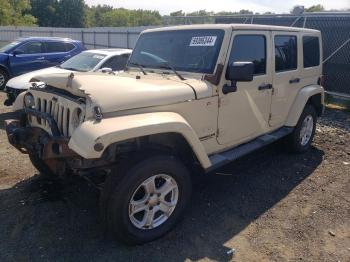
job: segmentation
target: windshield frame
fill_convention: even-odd
[[[135,46],[127,64],[127,68],[132,68],[138,70],[139,68],[132,63],[138,63],[138,61],[133,59],[136,53],[137,49],[141,43],[143,37],[152,35],[168,33],[173,33],[187,31],[192,31],[198,34],[199,31],[203,31],[203,35],[216,34],[218,43],[216,47],[215,54],[213,57],[213,61],[210,69],[206,70],[202,69],[203,70],[188,70],[189,68],[180,68],[171,64],[171,61],[167,61],[163,58],[159,57],[161,61],[162,60],[170,64],[176,71],[184,73],[195,74],[207,75],[214,74],[218,64],[222,47],[224,43],[226,35],[225,29],[219,28],[188,28],[190,29],[167,30],[163,30],[147,32],[141,34]],[[151,72],[160,71],[173,71],[170,69],[165,69],[161,65],[153,66],[140,64],[143,68],[143,69]],[[149,52],[140,49],[140,53],[147,53]],[[153,56],[158,56],[155,54],[150,54]],[[196,37],[197,35],[192,36]]]

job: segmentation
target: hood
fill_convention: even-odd
[[[31,80],[45,82],[47,85],[66,90],[75,95],[84,97],[89,97],[94,104],[100,106],[103,113],[153,106],[166,105],[196,99],[197,94],[194,88],[190,84],[185,81],[177,81],[174,76],[156,74],[140,75],[126,73],[115,75],[110,75],[95,73],[74,73],[70,74],[64,74],[40,75]],[[208,86],[201,89],[208,89]]]
[[[39,75],[45,75],[57,73],[70,73],[71,71],[63,69],[56,67],[49,67],[51,68],[47,68],[30,72],[16,77],[12,78],[7,82],[7,86],[12,88],[25,90],[29,88],[31,85],[30,81],[34,76]]]

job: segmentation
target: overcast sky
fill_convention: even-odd
[[[318,4],[322,4],[327,9],[339,9],[350,8],[350,0],[169,0],[102,0],[85,0],[86,3],[90,5],[104,4],[111,5],[115,7],[121,7],[129,9],[139,9],[158,10],[163,15],[165,15],[175,11],[181,10],[188,12],[204,9],[208,11],[238,11],[242,9],[248,9],[260,13],[270,11],[277,13],[288,13],[293,6],[298,5],[303,5],[307,7]]]

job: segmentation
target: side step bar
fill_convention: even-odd
[[[291,133],[295,129],[292,127],[282,127],[272,133],[263,135],[251,141],[236,147],[227,151],[212,155],[209,158],[212,164],[213,165],[205,171],[209,172],[219,167],[229,163],[260,148],[272,143],[287,135]]]

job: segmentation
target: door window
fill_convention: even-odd
[[[102,68],[110,68],[114,71],[119,71],[124,70],[125,67],[129,57],[129,55],[117,55],[119,56],[115,56],[106,61],[103,65]]]
[[[304,36],[303,39],[303,62],[304,68],[312,67],[317,66],[320,64],[320,52],[319,39],[318,37],[308,36]]]
[[[66,52],[66,48],[65,43],[61,42],[46,42],[46,47],[47,53],[59,53]]]
[[[29,43],[22,45],[15,50],[23,54],[33,54],[44,53],[44,46],[42,42],[29,42]]]
[[[286,71],[291,70],[295,70],[297,67],[297,38],[298,37],[294,36],[280,35],[282,36],[275,36],[274,40],[275,44],[275,71],[278,72]]]
[[[264,35],[237,35],[234,39],[232,48],[229,60],[229,64],[239,61],[244,62],[254,62],[254,75],[266,74],[266,39]]]
[[[74,49],[75,47],[73,44],[69,43],[65,43],[66,49],[67,53],[68,52]]]

